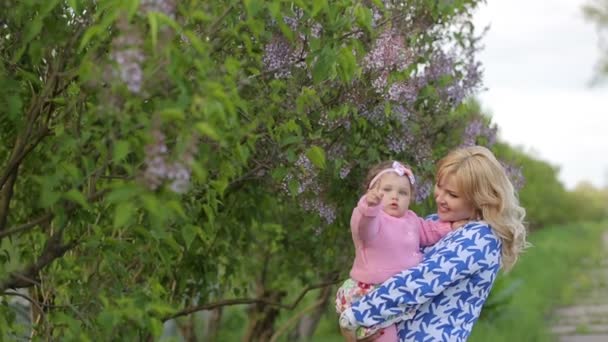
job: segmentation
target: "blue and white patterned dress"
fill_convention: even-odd
[[[468,223],[464,226],[446,235],[436,245],[426,248],[423,261],[418,265],[402,272],[385,281],[380,287],[353,304],[351,308],[343,313],[343,319],[357,325],[369,327],[383,323],[395,316],[407,311],[415,310],[417,314],[410,320],[399,322],[397,328],[400,341],[465,341],[470,334],[473,326],[480,314],[483,304],[486,300],[500,268],[501,252],[501,243],[488,224],[482,221]],[[436,220],[438,216],[434,215],[430,218]]]

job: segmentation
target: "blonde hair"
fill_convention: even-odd
[[[506,174],[504,167],[500,164],[491,151],[481,146],[471,146],[454,150],[438,162],[437,181],[441,181],[445,176],[450,175],[454,180],[463,198],[471,203],[479,218],[487,222],[502,242],[502,268],[507,271],[511,269],[516,262],[520,253],[528,246],[526,239],[526,228],[524,224],[525,209],[520,206],[518,198],[513,186]]]

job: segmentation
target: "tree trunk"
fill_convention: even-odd
[[[223,310],[222,306],[218,308],[210,311],[209,316],[206,320],[206,326],[204,339],[202,340],[212,342],[217,341],[218,336],[219,332]]]
[[[328,304],[333,293],[332,288],[334,287],[330,286],[321,290],[317,297],[317,301],[322,300],[322,303],[315,309],[313,313],[304,315],[299,321],[296,327],[289,335],[289,341],[311,341],[321,317],[325,311]]]
[[[249,323],[243,341],[246,342],[265,342],[270,340],[274,333],[274,323],[279,314],[280,308],[261,303],[252,305],[248,311]],[[272,290],[268,291],[264,289],[262,292],[262,297],[272,302],[280,302],[285,295],[285,291],[280,291]]]

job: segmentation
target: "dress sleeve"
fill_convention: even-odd
[[[381,324],[397,315],[401,315],[430,300],[458,281],[485,268],[495,266],[500,252],[500,242],[491,232],[483,233],[479,230],[465,234],[461,233],[457,236],[452,237],[451,241],[424,258],[422,262],[416,266],[401,272],[386,281],[376,289],[352,304],[351,308],[345,310],[340,318],[340,323],[343,327],[362,326],[368,327]]]
[[[355,236],[362,241],[368,241],[374,238],[380,229],[379,214],[381,210],[381,205],[373,206],[368,206],[364,196],[359,201],[357,206],[353,212],[351,219],[351,228]]]
[[[420,241],[420,246],[426,246],[433,245],[452,230],[450,222],[443,221],[425,220],[418,216],[412,212],[418,222]]]

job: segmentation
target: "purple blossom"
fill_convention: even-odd
[[[295,179],[298,183],[298,188],[295,195],[299,195],[307,191],[311,191],[317,195],[320,191],[320,186],[318,182],[318,171],[305,154],[300,154],[297,161],[295,163],[297,170],[293,173],[287,174],[283,180],[281,187],[287,193],[289,193],[289,182]]]
[[[483,120],[479,119],[475,119],[470,121],[465,129],[463,136],[463,141],[461,145],[463,147],[472,146],[477,145],[477,137],[485,137],[487,141],[487,147],[490,147],[495,144],[496,140],[497,131],[498,127],[496,125],[488,126]]]
[[[524,187],[525,183],[525,178],[522,171],[522,167],[516,166],[507,162],[501,161],[503,167],[507,176],[511,182],[515,190],[518,191]]]
[[[342,167],[340,170],[339,175],[341,179],[345,179],[351,171],[352,167],[350,164],[347,164],[343,166]]]
[[[402,35],[394,29],[383,31],[376,40],[373,48],[364,59],[364,65],[367,70],[373,71],[396,70],[404,70],[412,61],[411,53],[406,49],[403,35]]]
[[[345,145],[341,142],[337,141],[329,147],[327,154],[329,158],[329,159],[334,160],[346,155],[347,149]]]
[[[145,161],[146,168],[143,174],[144,183],[152,190],[156,190],[166,181],[171,181],[170,189],[177,193],[183,193],[187,191],[191,176],[191,164],[193,163],[198,139],[195,136],[179,160],[172,162],[168,162],[168,149],[165,143],[165,136],[160,129],[160,127],[154,127],[152,130],[152,142],[145,147]]]
[[[376,40],[372,49],[364,58],[364,68],[368,71],[378,73],[372,81],[372,85],[377,92],[383,93],[388,81],[388,76],[391,71],[404,71],[413,61],[413,57],[411,52],[406,48],[403,35],[402,35],[394,29],[390,29],[381,33]]]
[[[118,76],[127,86],[130,91],[137,94],[141,91],[143,80],[143,73],[141,64],[144,62],[145,58],[141,48],[142,40],[138,31],[128,28],[112,40],[110,57],[116,64]],[[126,27],[126,23],[120,23],[119,26]]]
[[[305,54],[303,50],[298,52],[286,38],[281,35],[275,35],[271,41],[265,46],[263,60],[264,68],[273,74],[275,78],[286,78],[291,76],[291,66],[302,67],[306,65],[301,61],[305,58]]]
[[[406,126],[412,115],[410,111],[404,106],[400,105],[397,105],[392,107],[393,111],[393,114],[400,123],[404,126]]]
[[[166,155],[168,151],[165,141],[165,136],[159,129],[155,128],[152,131],[153,142],[145,147],[145,160],[146,168],[143,177],[146,184],[152,190],[156,190],[162,183],[168,171],[168,167],[166,163]]]
[[[384,106],[380,105],[377,105],[370,110],[366,108],[363,109],[360,113],[360,115],[367,119],[369,121],[381,126],[382,125],[386,123],[387,119],[387,118],[384,111]]]
[[[300,203],[303,209],[309,212],[314,212],[326,221],[327,224],[330,224],[334,222],[336,218],[336,212],[335,207],[324,202],[319,198],[317,197],[312,199],[305,199]]]
[[[402,137],[397,135],[393,135],[388,137],[386,143],[389,150],[394,153],[400,153],[406,150],[407,144],[404,138]]]
[[[432,182],[427,180],[419,184],[417,184],[415,194],[415,202],[420,203],[430,196],[433,188],[433,184]]]
[[[404,102],[408,105],[413,105],[417,98],[419,90],[415,84],[404,82],[396,82],[391,85],[388,90],[388,99],[393,101],[402,103]]]

